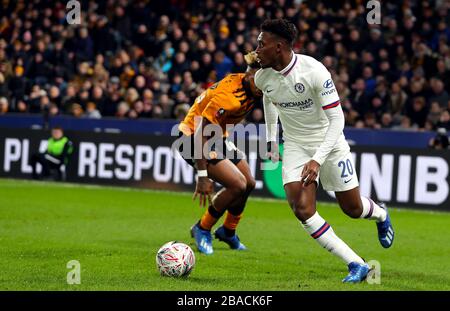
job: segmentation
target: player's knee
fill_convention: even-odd
[[[252,192],[255,188],[256,186],[256,182],[254,178],[253,177],[249,177],[251,178],[247,179],[246,184],[246,189],[247,193],[248,193]]]
[[[302,202],[289,202],[292,210],[295,216],[301,221],[305,221],[313,216],[314,212],[314,208],[312,208],[308,206]]]
[[[236,195],[234,196],[241,196],[245,194],[247,190],[247,182],[245,178],[239,179],[237,179],[234,183],[233,181],[231,188],[230,186],[230,190]]]
[[[346,204],[346,205],[342,207],[342,209],[346,215],[350,217],[355,219],[360,217],[362,213],[362,206],[357,205],[353,204]]]

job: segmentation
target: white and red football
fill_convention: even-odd
[[[188,245],[181,242],[172,241],[163,245],[158,251],[156,255],[156,261],[157,267],[159,271],[162,276],[177,277],[187,277],[191,272],[195,265],[195,256],[193,251]]]

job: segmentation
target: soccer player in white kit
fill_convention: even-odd
[[[367,263],[336,235],[332,228],[319,214],[316,209],[316,194],[319,178],[325,190],[335,192],[339,204],[344,213],[353,218],[363,218],[376,220],[379,240],[383,247],[388,248],[393,244],[394,232],[386,207],[360,195],[358,179],[354,167],[349,145],[346,141],[343,132],[345,121],[339,98],[330,73],[323,64],[311,57],[293,52],[292,46],[297,34],[295,26],[285,19],[265,20],[261,27],[256,54],[256,59],[262,67],[255,75],[255,84],[263,93],[267,140],[272,161],[277,160],[278,154],[276,141],[278,116],[283,128],[284,152],[282,163],[282,177],[287,199],[295,215],[300,221],[305,230],[323,247],[343,260],[348,266],[349,273],[342,282],[358,283],[365,279],[370,269]]]

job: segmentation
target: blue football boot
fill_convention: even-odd
[[[223,226],[220,226],[215,232],[215,238],[216,238],[223,242],[227,243],[230,247],[231,249],[240,250],[245,250],[247,249],[244,244],[241,243],[239,237],[235,234],[234,236],[230,237],[225,234],[225,230]]]
[[[195,240],[196,245],[199,251],[204,254],[209,255],[213,253],[212,241],[212,237],[211,232],[206,230],[202,230],[198,225],[199,224],[195,224],[195,225],[191,227],[191,235]]]
[[[377,223],[378,235],[379,240],[381,245],[385,248],[388,248],[392,246],[394,239],[394,229],[392,225],[391,221],[386,205],[383,203],[379,203],[378,205],[383,208],[386,212],[386,217],[385,221]]]
[[[353,262],[348,265],[349,274],[341,281],[344,283],[359,283],[365,280],[370,270],[370,266],[366,263],[362,264],[355,262]]]

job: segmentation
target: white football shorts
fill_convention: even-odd
[[[319,171],[319,175],[316,180],[318,184],[319,178],[325,191],[341,192],[356,188],[359,184],[358,178],[356,173],[353,159],[347,142],[343,143],[338,142],[326,160],[321,166]],[[304,166],[314,155],[318,147],[308,147],[296,142],[285,142],[282,165],[282,173],[283,185],[293,182],[297,182],[301,181],[301,174]]]

